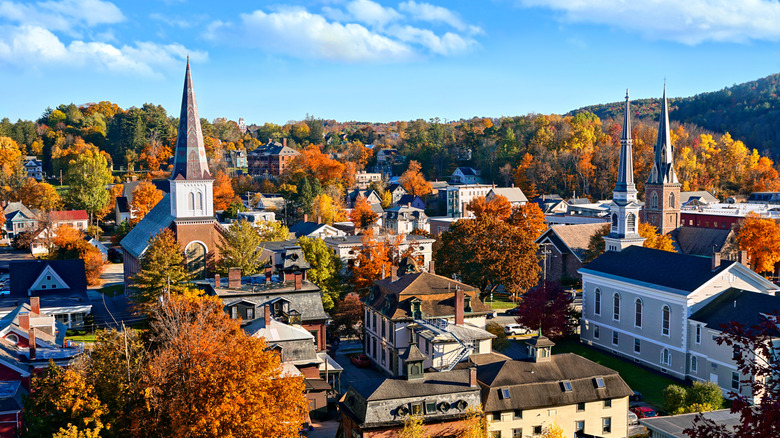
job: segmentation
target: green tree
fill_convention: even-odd
[[[664,406],[667,412],[674,414],[683,412],[686,403],[687,393],[686,389],[679,385],[673,384],[667,386],[663,391]]]
[[[721,409],[724,401],[722,391],[716,383],[712,382],[703,382],[695,381],[688,390],[686,402],[689,408],[688,412],[697,412]]]
[[[261,242],[283,241],[289,239],[289,229],[280,222],[278,221],[264,221],[257,225],[256,230],[260,236]]]
[[[190,280],[191,276],[187,271],[184,255],[179,246],[172,231],[166,229],[150,239],[148,247],[140,260],[140,271],[133,279],[132,286],[135,290],[131,298],[142,310],[146,310],[147,306],[153,305],[166,292],[183,290],[183,284]]]
[[[298,238],[298,243],[301,247],[307,262],[311,265],[311,269],[306,273],[309,279],[322,289],[322,295],[323,305],[326,311],[330,311],[334,306],[342,291],[342,280],[340,274],[342,267],[341,261],[334,252],[329,249],[322,239],[305,237]]]
[[[263,241],[257,231],[249,221],[245,220],[233,221],[230,226],[220,237],[220,243],[217,244],[221,257],[219,263],[219,267],[222,272],[226,272],[230,267],[237,267],[241,269],[242,275],[251,275],[256,274],[263,263],[261,259]]]
[[[494,350],[502,351],[509,346],[509,341],[503,326],[495,322],[491,322],[487,324],[485,329],[496,337],[492,340],[492,346]]]
[[[104,154],[88,151],[79,155],[75,160],[71,160],[68,167],[67,177],[70,188],[66,197],[67,203],[73,208],[86,210],[91,218],[105,207],[109,201],[109,192],[105,187],[114,180]]]

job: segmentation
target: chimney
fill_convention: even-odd
[[[717,270],[720,266],[721,262],[721,253],[719,252],[714,252],[712,258],[712,271],[713,271]]]
[[[29,352],[29,356],[30,360],[34,360],[36,359],[36,355],[37,347],[36,342],[35,329],[31,327],[28,331]]]
[[[463,290],[457,286],[455,294],[455,325],[464,325],[464,294]]]
[[[287,145],[287,139],[285,138],[283,138],[283,146],[286,147]]]
[[[391,269],[391,282],[394,282],[398,280],[397,267],[398,266],[392,266]]]
[[[382,266],[381,279],[385,279],[386,278],[386,274],[385,265],[383,264]]]
[[[216,289],[221,287],[220,280],[221,278],[219,274],[215,274],[214,279]]]
[[[231,267],[228,271],[228,287],[232,289],[237,289],[241,287],[241,269],[237,267]]]
[[[302,273],[298,272],[296,272],[295,275],[295,289],[296,291],[301,290],[302,286],[302,280],[303,276]]]
[[[742,264],[747,266],[749,262],[748,261],[748,255],[747,251],[742,250],[738,252],[738,262]]]
[[[18,324],[21,329],[25,330],[29,330],[30,328],[30,315],[27,313],[21,313],[19,314],[18,315]]]
[[[272,304],[268,303],[264,306],[264,323],[266,328],[268,328],[270,324],[271,320],[271,305]]]
[[[320,224],[322,223],[322,220],[321,215],[318,215],[317,219],[317,223]]]
[[[469,370],[470,374],[469,375],[469,386],[473,388],[478,386],[477,385],[477,371],[476,367],[471,367]]]
[[[38,297],[30,297],[30,308],[31,308],[30,312],[31,316],[40,316],[40,298]]]
[[[429,263],[429,273],[431,274],[435,274],[435,264],[434,260],[431,260]]]
[[[308,222],[308,214],[304,214],[303,219],[304,222]]]
[[[271,266],[267,266],[265,269],[265,281],[270,283],[272,274],[272,270]]]

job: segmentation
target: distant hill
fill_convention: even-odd
[[[755,148],[762,152],[767,152],[774,157],[780,157],[780,100],[778,96],[778,85],[780,81],[780,74],[774,74],[761,79],[728,87],[718,91],[698,94],[692,97],[669,99],[670,111],[670,119],[683,123],[691,123],[712,131],[723,133],[728,132],[736,139],[742,140],[748,147]],[[618,120],[622,117],[623,101],[607,104],[590,106],[574,110],[569,114],[575,114],[582,111],[591,111],[602,119],[612,118]],[[660,109],[660,99],[645,99],[631,102],[635,117],[642,118],[651,117],[657,120]]]

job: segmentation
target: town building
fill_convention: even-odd
[[[458,167],[453,173],[449,181],[453,184],[479,184],[483,182],[480,177],[481,173],[479,170],[469,167]]]
[[[416,231],[421,231],[430,232],[429,220],[423,209],[417,208],[410,206],[399,205],[388,209],[384,213],[383,227],[388,231],[395,234],[410,234]]]
[[[480,197],[485,197],[489,191],[493,189],[493,185],[470,184],[472,185],[459,185],[447,187],[447,216],[458,218],[467,218],[474,217],[473,213],[467,208],[468,203],[474,199]]]
[[[429,217],[430,231],[433,237],[439,237],[443,233],[449,230],[449,229],[452,224],[461,219],[447,216],[439,216],[435,217]]]
[[[264,222],[274,222],[276,218],[275,212],[271,211],[254,211],[249,211],[239,212],[237,215],[236,220],[245,220],[251,223],[252,225],[257,226]]]
[[[185,253],[188,270],[197,279],[206,278],[208,261],[213,260],[218,256],[218,244],[221,228],[214,216],[213,195],[213,180],[208,167],[205,148],[190,70],[190,66],[188,61],[186,69],[182,102],[173,166],[170,181],[170,193],[166,194],[150,212],[128,233],[120,243],[123,251],[125,284],[132,285],[132,279],[140,269],[140,259],[147,248],[151,237],[166,229],[172,230],[181,249]]]
[[[51,229],[55,230],[61,226],[65,225],[69,225],[74,228],[83,231],[87,230],[89,221],[89,217],[86,210],[71,210],[67,211],[49,211],[49,220]]]
[[[257,148],[247,154],[247,162],[249,175],[257,177],[276,177],[282,174],[291,161],[300,154],[298,151],[287,146],[286,137],[282,143],[268,141],[270,142]]]
[[[5,218],[5,230],[7,238],[12,239],[24,232],[35,232],[39,226],[39,220],[37,215],[20,202],[9,202],[3,211]]]
[[[400,197],[397,202],[392,205],[399,206],[406,206],[424,210],[427,206],[421,197],[416,195],[407,194]]]
[[[42,181],[44,177],[42,167],[44,163],[35,156],[25,156],[22,161],[25,172],[28,178],[33,178],[38,181]]]
[[[228,164],[228,167],[235,168],[244,168],[248,167],[248,161],[247,154],[246,150],[242,149],[240,150],[233,150],[227,151],[225,156],[226,164]]]
[[[650,438],[690,438],[685,430],[697,426],[695,420],[698,418],[713,422],[719,426],[725,427],[730,436],[737,436],[741,423],[742,425],[740,412],[732,413],[730,409],[720,409],[720,410],[665,416],[661,416],[639,419],[640,423],[647,428]]]
[[[501,188],[495,187],[488,192],[486,196],[486,200],[490,201],[497,195],[505,197],[512,207],[523,205],[529,202],[525,195],[519,187],[513,187],[505,187]]]
[[[122,184],[122,193],[116,198],[115,207],[115,218],[116,224],[120,224],[126,220],[129,220],[135,217],[134,213],[132,211],[132,205],[134,192],[139,185],[145,181],[139,180],[134,175],[132,178]],[[151,183],[159,190],[165,194],[170,192],[170,184],[169,180],[152,180]]]
[[[354,208],[358,198],[361,196],[365,198],[370,205],[380,205],[382,202],[382,198],[376,191],[372,190],[354,190],[347,192],[346,198],[347,208]]]
[[[372,183],[381,183],[383,180],[381,173],[371,173],[363,171],[359,171],[355,173],[355,188],[359,190],[367,190]]]
[[[564,225],[557,224],[549,226],[535,241],[539,246],[538,253],[542,267],[543,279],[555,281],[562,283],[570,283],[581,279],[578,271],[586,262],[586,254],[591,238],[608,224],[603,223]]]
[[[398,204],[400,198],[408,193],[401,184],[397,183],[391,183],[386,189],[386,191],[391,193],[392,201],[391,199],[391,204]]]
[[[246,133],[247,131],[247,127],[245,122],[243,118],[239,118],[239,120],[237,124],[238,128],[242,135]]]
[[[692,207],[719,203],[719,201],[714,195],[707,191],[689,191],[687,192],[680,192],[680,204],[681,208],[685,206],[690,206]]]
[[[289,227],[289,232],[297,238],[304,237],[325,239],[325,238],[341,236],[346,236],[345,232],[332,226],[319,221],[317,222],[309,221],[304,218],[304,220],[296,223]]]
[[[374,238],[375,241],[385,241],[394,248],[393,258],[399,258],[405,253],[410,252],[412,257],[419,260],[422,269],[427,269],[432,261],[432,246],[435,241],[435,239],[413,234],[402,235],[382,234],[377,234]],[[354,264],[364,244],[362,235],[342,235],[342,236],[322,238],[325,243],[340,259],[346,269],[351,268]]]

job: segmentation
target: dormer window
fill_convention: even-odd
[[[464,299],[464,311],[467,312],[472,312],[471,301],[471,300],[470,296],[465,296]]]
[[[421,306],[421,302],[419,301],[413,301],[411,304],[412,314],[413,318],[418,319],[422,317]]]
[[[604,378],[598,377],[596,378],[595,379],[595,383],[597,388],[604,388],[605,386],[605,384],[603,379]]]
[[[571,383],[572,382],[567,380],[562,382],[562,385],[564,392],[572,392],[573,390],[573,388]]]
[[[500,388],[499,392],[501,400],[502,399],[509,399],[511,398],[511,394],[510,393],[509,388]]]

